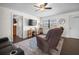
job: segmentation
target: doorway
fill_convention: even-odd
[[[15,43],[21,41],[22,41],[23,37],[23,17],[22,16],[14,15],[13,16],[13,42]]]
[[[17,35],[16,34],[16,32],[17,22],[15,18],[13,18],[13,37],[14,41],[13,39],[14,42]]]

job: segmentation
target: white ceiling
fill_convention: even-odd
[[[53,15],[65,13],[69,12],[78,11],[79,11],[79,3],[50,3],[47,5],[53,8],[50,10],[46,10],[43,12],[39,11],[35,11],[38,9],[35,7],[34,6],[35,3],[0,3],[0,6],[3,7],[11,8],[12,9],[21,11],[38,17],[43,17]]]

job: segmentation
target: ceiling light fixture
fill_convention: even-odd
[[[53,9],[51,7],[47,7],[48,3],[40,3],[42,4],[37,4],[33,6],[39,8],[38,10],[43,11],[45,11],[47,9]]]

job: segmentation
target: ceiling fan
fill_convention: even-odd
[[[45,7],[49,4],[47,3],[41,3],[43,4],[34,5],[34,7],[40,8],[35,11],[41,10],[39,11],[43,11],[47,9],[52,9],[52,7]]]

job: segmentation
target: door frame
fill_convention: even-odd
[[[11,42],[13,42],[13,15],[15,15],[22,16],[22,39],[23,37],[23,16],[18,14],[14,13],[11,13]]]

